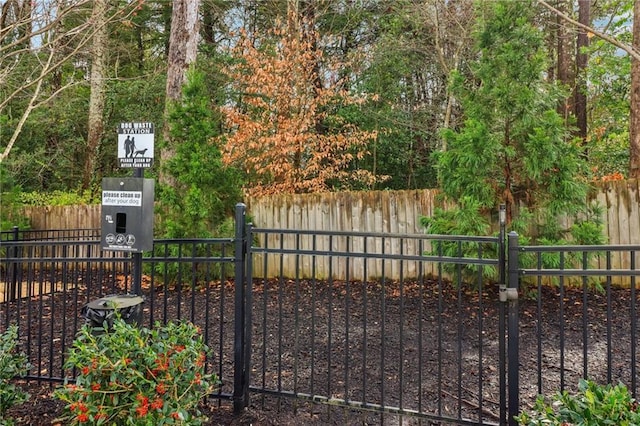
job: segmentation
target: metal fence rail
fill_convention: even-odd
[[[85,229],[64,229],[42,230],[19,229],[19,227],[15,227],[9,231],[0,231],[0,241],[66,241],[99,240],[100,236],[100,229],[89,228]]]

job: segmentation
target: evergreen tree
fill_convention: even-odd
[[[235,204],[241,200],[240,185],[238,176],[234,169],[223,166],[220,147],[214,143],[212,138],[217,135],[221,118],[214,113],[206,87],[204,74],[192,68],[188,73],[186,83],[183,87],[182,101],[171,103],[169,122],[172,140],[181,141],[176,146],[175,156],[163,164],[163,170],[172,180],[173,185],[162,185],[160,193],[161,209],[159,230],[167,238],[192,237],[208,237],[214,235],[216,231],[232,213]]]
[[[488,4],[490,9],[483,19],[479,19],[479,26],[476,36],[479,51],[478,60],[472,66],[473,80],[464,80],[458,75],[454,76],[454,90],[467,116],[462,128],[445,130],[443,134],[449,150],[438,154],[437,161],[440,185],[446,195],[454,200],[472,198],[483,210],[495,210],[499,204],[507,204],[507,222],[512,221],[519,207],[536,212],[535,218],[538,224],[551,225],[559,214],[575,214],[585,207],[586,194],[589,188],[585,161],[580,154],[580,147],[570,136],[569,130],[556,110],[559,101],[564,96],[560,89],[546,79],[547,66],[544,48],[543,34],[532,24],[534,6],[528,1],[499,1]]]

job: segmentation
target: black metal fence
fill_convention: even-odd
[[[458,237],[261,229],[244,224],[244,210],[239,206],[235,238],[200,240],[156,240],[153,251],[143,257],[144,326],[184,318],[200,326],[213,354],[207,366],[223,380],[218,400],[231,399],[238,411],[248,404],[298,410],[312,417],[325,416],[335,424],[417,422],[466,425],[514,424],[513,415],[532,405],[537,395],[575,389],[581,377],[604,383],[625,383],[635,397],[638,393],[637,324],[637,263],[640,246],[519,246],[517,235],[486,237]],[[48,241],[7,241],[0,246],[0,328],[18,324],[21,343],[31,362],[30,379],[60,382],[74,373],[63,368],[65,354],[83,321],[79,309],[94,298],[132,290],[132,259],[124,253],[101,251],[98,240]]]
[[[92,240],[100,238],[100,229],[86,228],[88,229],[64,229],[42,230],[21,229],[18,227],[14,227],[11,231],[0,231],[0,241],[75,241]]]
[[[22,348],[28,356],[31,367],[28,378],[56,382],[73,377],[73,372],[63,369],[66,354],[84,320],[80,315],[82,307],[91,301],[108,295],[130,293],[132,286],[132,259],[129,255],[101,250],[99,240],[81,241],[3,241],[0,268],[0,327],[4,330],[11,324],[18,325]],[[205,341],[215,355],[209,359],[208,368],[219,376],[223,383],[216,397],[229,398],[233,392],[233,348],[234,288],[233,279],[234,239],[199,239],[195,240],[156,240],[153,251],[144,255],[142,293],[145,299],[143,311],[143,325],[151,327],[157,321],[162,323],[180,319],[189,320],[201,328]],[[80,252],[88,254],[83,257],[76,254]]]
[[[527,408],[538,394],[550,395],[558,391],[576,391],[579,379],[583,378],[602,383],[624,384],[635,399],[639,396],[638,371],[638,287],[640,245],[574,246],[518,246],[517,234],[509,235],[509,254],[520,261],[519,268],[515,263],[513,272],[519,279],[519,340],[528,342],[528,346],[520,345],[518,360],[520,367],[520,385],[519,390],[520,406]]]

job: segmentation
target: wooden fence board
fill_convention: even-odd
[[[247,200],[248,214],[256,227],[270,229],[292,229],[386,233],[421,234],[424,230],[420,224],[420,216],[432,216],[437,207],[447,208],[438,198],[436,190],[407,190],[285,195],[271,196]],[[604,207],[605,233],[609,244],[640,244],[640,191],[636,180],[603,183],[591,197]],[[277,234],[271,236],[268,241],[258,241],[271,247],[296,247],[308,249],[359,252],[412,253],[431,251],[430,244],[425,241],[420,248],[416,243],[385,238],[353,238],[347,243],[346,238],[301,236]],[[25,207],[25,213],[31,220],[32,229],[95,229],[100,227],[100,205],[85,206]],[[378,277],[384,274],[395,279],[400,274],[400,263],[396,261],[368,260],[359,259],[350,262],[348,268],[351,275]],[[328,277],[330,271],[335,276],[344,276],[348,266],[343,262],[330,261],[324,256],[307,256],[301,260],[300,277],[310,276],[313,269],[318,277]],[[285,269],[295,274],[296,259],[292,256],[282,259],[272,255],[267,258],[267,271],[278,271],[281,263]],[[616,254],[612,258],[612,267],[630,267],[631,253]],[[404,263],[402,273],[408,276],[417,275],[419,271],[418,263]],[[255,271],[262,275],[264,267],[263,257],[255,258]],[[422,272],[428,274],[437,274],[437,268],[433,265],[426,265]],[[598,266],[603,269],[606,265],[603,257]],[[560,219],[563,226],[570,224],[565,219]]]

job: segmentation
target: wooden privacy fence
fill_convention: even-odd
[[[301,235],[274,232],[270,233],[256,232],[258,245],[265,248],[311,252],[318,250],[333,253],[348,253],[343,257],[318,257],[310,255],[277,257],[272,255],[264,258],[259,255],[254,261],[256,265],[253,272],[257,276],[280,276],[299,277],[320,276],[324,278],[367,280],[385,276],[392,279],[415,277],[420,273],[427,274],[438,273],[430,265],[419,272],[417,261],[385,260],[369,260],[357,253],[419,256],[421,252],[432,250],[429,240],[389,237],[388,234],[419,234],[425,232],[420,223],[420,216],[431,216],[437,204],[436,190],[412,190],[408,191],[381,191],[310,194],[290,194],[264,197],[248,201],[248,211],[255,226],[260,229],[287,230],[295,229],[335,233],[346,232],[356,232],[362,235]]]
[[[294,229],[326,231],[395,234],[419,234],[425,232],[420,223],[420,216],[431,216],[437,207],[444,207],[435,190],[412,190],[408,191],[381,191],[286,195],[269,196],[248,201],[248,210],[255,225],[260,228],[289,230]],[[609,245],[640,244],[640,198],[637,180],[603,182],[598,185],[599,190],[590,195],[589,202],[596,202],[603,207],[604,231]],[[272,248],[285,247],[293,249],[312,250],[312,244],[336,252],[358,252],[385,253],[391,255],[417,255],[423,247],[427,252],[433,248],[431,242],[424,240],[424,246],[418,246],[418,240],[410,238],[360,237],[333,237],[329,243],[327,236],[319,236],[313,241],[306,237],[295,237],[285,234],[274,233],[258,238],[259,243]],[[288,257],[281,261],[272,257],[267,269],[270,276],[282,267],[288,276],[309,275],[311,266],[327,271],[328,265],[320,263],[315,265],[308,259],[299,264],[301,269],[297,272],[293,269],[297,261]],[[612,252],[609,258],[594,257],[592,267],[609,268],[618,269],[630,269],[632,253],[622,250]],[[408,277],[418,272],[411,261],[401,268],[399,262],[390,261],[385,271],[389,278],[398,279],[400,270]],[[352,276],[359,278],[375,277],[381,270],[380,264],[370,266],[367,274],[352,258],[349,268]],[[343,280],[346,263],[334,266],[333,273]],[[566,219],[560,219],[566,229],[572,224]],[[626,285],[628,280],[617,277],[613,280]],[[423,273],[438,273],[432,267],[428,267]],[[636,265],[638,255],[634,253]]]
[[[414,234],[425,232],[420,225],[420,216],[431,216],[438,205],[443,206],[437,200],[437,190],[421,190],[387,191],[347,192],[312,194],[288,194],[264,197],[248,201],[248,211],[256,227],[276,229],[296,229],[326,231],[345,231]]]
[[[248,211],[255,225],[260,228],[283,229],[297,229],[331,231],[347,231],[393,233],[424,233],[419,221],[420,216],[431,216],[437,207],[445,207],[437,198],[437,190],[419,190],[351,192],[314,194],[280,195],[248,200]],[[599,183],[597,191],[591,195],[589,201],[597,201],[604,209],[605,234],[609,244],[640,244],[640,196],[637,180],[605,182]]]
[[[420,216],[431,216],[436,208],[443,205],[437,198],[437,190],[421,190],[349,192],[313,194],[285,194],[246,200],[250,219],[257,228],[290,230],[294,229],[319,231],[406,234],[419,234],[425,232],[420,223]],[[640,196],[637,180],[602,182],[590,197],[590,201],[597,201],[604,209],[605,233],[609,244],[640,244]],[[100,205],[91,206],[31,207],[25,208],[25,214],[30,218],[32,229],[100,228]],[[328,249],[334,251],[359,251],[366,245],[368,250],[383,250],[388,254],[412,253],[416,250],[415,241],[397,238],[377,241],[353,240],[349,242],[347,238],[335,238]],[[312,238],[304,238],[296,242],[294,234],[274,234],[258,237],[258,244],[271,247],[294,247],[311,250]],[[630,268],[630,255],[622,252],[610,259],[614,268]],[[317,244],[329,244],[316,239]],[[311,271],[300,271],[304,276]],[[394,266],[389,270],[398,270]]]
[[[255,226],[262,228],[319,230],[344,232],[348,231],[398,233],[420,233],[424,232],[419,223],[420,216],[431,216],[437,204],[435,190],[412,190],[408,191],[380,191],[282,195],[247,200],[248,213]],[[100,229],[100,205],[25,207],[23,212],[30,220],[31,228],[35,230],[58,229]]]
[[[100,205],[73,205],[71,206],[52,206],[38,207],[30,206],[24,207],[24,215],[30,219],[31,228],[34,230],[82,229],[100,229]]]

